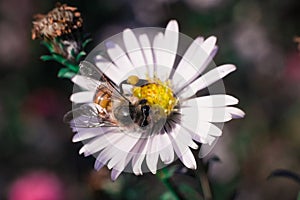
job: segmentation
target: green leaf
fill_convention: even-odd
[[[196,190],[192,188],[188,185],[186,184],[181,184],[180,187],[180,191],[188,198],[186,199],[195,200],[201,200],[204,198],[197,192],[196,191]]]
[[[87,44],[91,42],[92,40],[93,39],[89,38],[87,39],[82,43],[82,47],[85,48]]]
[[[64,48],[64,46],[61,41],[56,42],[58,43],[59,47],[59,48],[63,50]]]
[[[68,60],[62,56],[58,54],[52,54],[53,58],[58,62],[62,64],[66,62]]]
[[[167,168],[163,168],[161,171],[160,170],[158,174],[160,175],[162,180],[171,178],[175,172],[176,171],[176,167],[175,166],[173,167]]]
[[[83,55],[84,56],[87,54],[83,51],[81,51],[81,53],[80,51],[76,57],[76,62],[79,62]]]
[[[53,53],[52,55],[42,55],[40,58],[44,61],[48,61],[53,60],[67,67],[72,71],[76,73],[79,71],[79,66],[74,64],[73,64],[65,58],[62,56],[58,54]]]
[[[297,200],[300,200],[300,193],[299,191],[297,198]]]
[[[40,58],[41,60],[46,61],[55,60],[52,55],[42,55]]]
[[[50,42],[42,41],[41,44],[45,46],[51,53],[54,53],[54,49],[52,44]]]
[[[76,56],[74,48],[71,49],[71,54],[74,59]]]
[[[75,75],[77,74],[71,71],[67,68],[63,68],[59,70],[58,75],[59,78],[66,78],[70,79]]]
[[[79,66],[75,64],[73,64],[65,58],[62,56],[58,54],[52,54],[52,55],[54,59],[55,60],[60,63],[64,65],[70,69],[72,71],[76,73],[79,71]]]
[[[177,200],[177,198],[169,191],[167,191],[160,196],[160,200]]]

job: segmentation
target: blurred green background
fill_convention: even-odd
[[[211,155],[216,155],[222,160],[210,166],[209,173],[215,200],[227,199],[250,200],[296,199],[300,188],[300,184],[285,178],[266,179],[273,170],[283,168],[300,174],[300,53],[297,49],[297,45],[293,40],[295,36],[300,35],[300,0],[283,1],[279,0],[259,1],[229,0],[90,0],[88,1],[60,1],[79,8],[84,20],[84,31],[90,33],[93,41],[88,47],[88,51],[108,37],[122,31],[125,27],[133,28],[149,26],[164,27],[170,19],[177,19],[180,25],[180,31],[190,37],[216,35],[218,39],[219,52],[214,60],[216,64],[233,63],[239,70],[224,79],[227,92],[239,98],[240,106],[246,113],[246,119],[236,120],[225,125],[223,136],[219,140]],[[72,84],[68,79],[57,79],[57,73],[61,66],[54,62],[43,62],[38,58],[43,54],[47,54],[46,48],[40,45],[39,41],[31,41],[32,16],[37,13],[48,13],[55,5],[56,1],[20,0],[0,0],[0,164],[0,199],[8,199],[13,184],[18,180],[39,172],[48,175],[56,180],[55,184],[60,187],[62,199],[73,200],[122,199],[162,199],[166,189],[155,176],[149,174],[139,177],[129,174],[124,174],[114,183],[110,182],[109,172],[104,169],[97,173],[93,169],[94,158],[79,156],[80,143],[72,144],[71,139],[73,134],[68,126],[62,122],[63,115],[72,108],[68,98],[72,92]],[[181,174],[177,174],[173,177],[178,184],[185,183],[195,188],[199,187],[192,178]]]

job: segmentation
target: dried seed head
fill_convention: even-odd
[[[298,43],[298,49],[300,52],[300,37],[295,37],[294,40],[294,42]]]
[[[58,4],[55,8],[46,14],[47,15],[38,14],[34,16],[35,20],[33,22],[32,35],[32,39],[40,38],[45,39],[53,39],[60,36],[65,34],[69,34],[73,31],[82,27],[83,20],[82,20],[80,11],[78,12],[76,7],[67,6],[66,4],[61,4],[63,5]]]

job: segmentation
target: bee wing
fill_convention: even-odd
[[[92,63],[85,60],[80,62],[79,67],[80,67],[79,74],[83,76],[88,77],[95,80],[103,81],[103,76],[104,76],[102,72],[93,64]]]
[[[91,63],[87,61],[81,61],[79,65],[80,67],[80,69],[78,75],[73,77],[72,80],[77,85],[82,89],[92,91],[96,91],[101,85],[105,85],[106,88],[106,82],[103,81],[103,75],[99,69],[97,68]]]
[[[116,85],[98,69],[95,65],[88,61],[84,60],[85,61],[80,62],[80,69],[79,74],[83,76],[88,78],[90,83],[92,83],[88,89],[92,90],[95,89],[95,85],[99,86],[103,86],[107,88],[111,91],[112,91],[113,97],[116,98],[129,101],[128,100],[124,95],[120,93],[120,91]]]
[[[116,125],[98,116],[99,111],[97,110],[102,108],[96,104],[90,103],[92,104],[84,104],[77,108],[72,110],[65,114],[64,118],[64,122],[70,124],[71,127],[76,128],[89,128],[93,127],[110,126],[114,126]]]

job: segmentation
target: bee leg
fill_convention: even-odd
[[[139,79],[136,83],[130,82],[128,80],[124,80],[119,84],[120,92],[122,95],[124,91],[123,89],[123,86],[124,84],[134,86],[142,86],[148,84],[148,80],[143,79]]]
[[[134,85],[137,86],[141,86],[145,85],[149,83],[149,81],[144,79],[139,79],[139,81]]]
[[[121,95],[122,94],[124,94],[124,91],[122,86],[125,84],[129,84],[127,82],[127,80],[123,80],[119,85]]]

